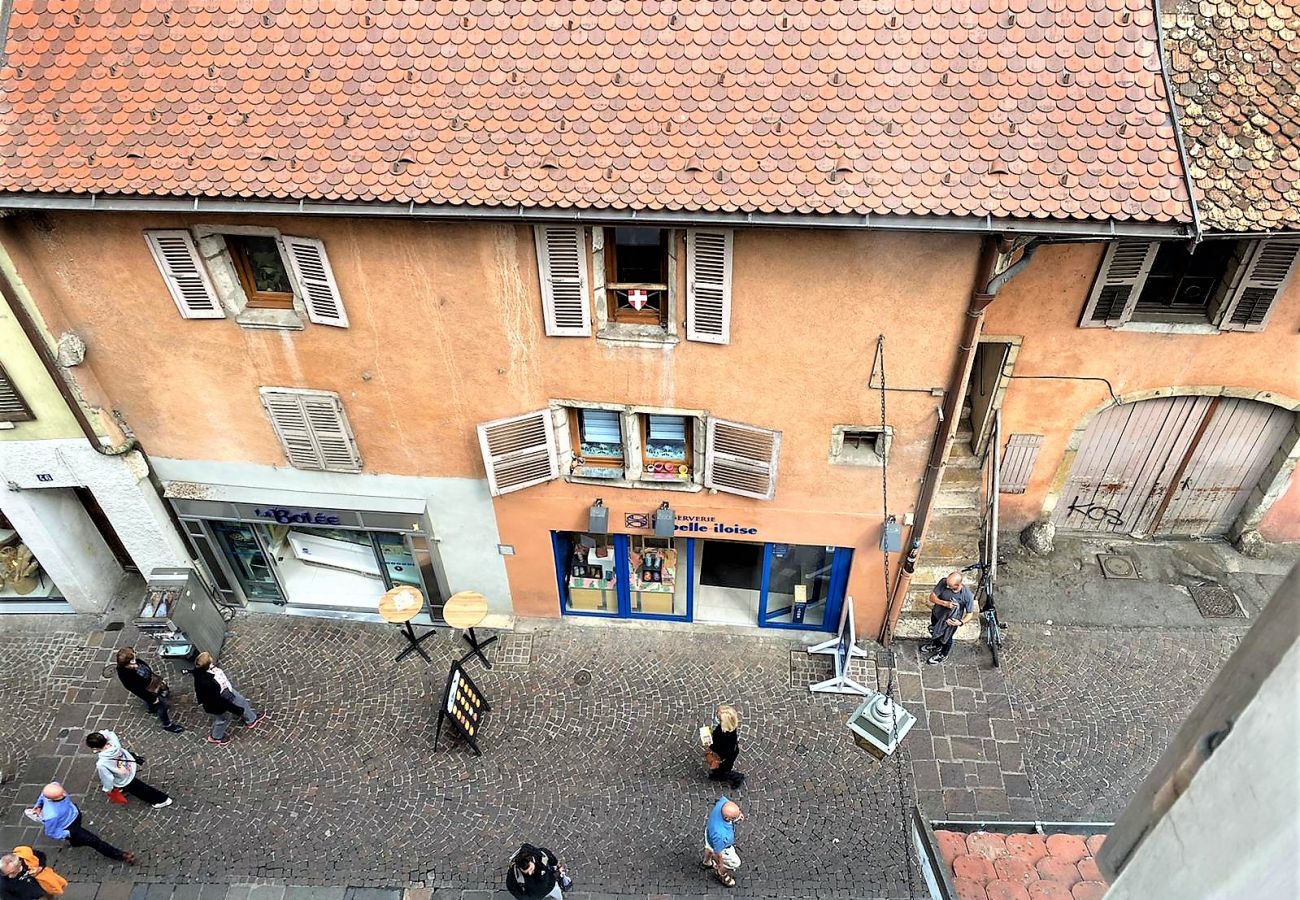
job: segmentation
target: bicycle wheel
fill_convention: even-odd
[[[1000,667],[1000,663],[998,645],[998,641],[990,641],[989,645],[992,659],[992,665],[995,669]]]

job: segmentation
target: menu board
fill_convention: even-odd
[[[454,662],[450,670],[441,708],[435,738],[436,746],[444,720],[450,722],[452,726],[470,745],[476,755],[482,756],[476,739],[484,714],[492,708],[486,699],[458,662]]]

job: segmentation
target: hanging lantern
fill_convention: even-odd
[[[878,759],[882,759],[894,753],[904,737],[915,724],[915,717],[887,696],[876,691],[870,691],[846,723],[858,745]]]

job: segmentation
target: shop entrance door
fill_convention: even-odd
[[[760,624],[765,627],[777,627],[830,630],[838,624],[852,551],[848,549],[813,545],[768,544],[765,571],[767,575],[760,614]]]
[[[252,525],[221,521],[210,521],[213,534],[229,562],[234,576],[245,597],[250,600],[284,604],[284,595],[267,555]]]

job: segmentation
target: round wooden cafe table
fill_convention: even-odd
[[[405,584],[391,589],[381,596],[378,606],[379,613],[385,621],[404,626],[402,632],[410,645],[395,657],[398,661],[414,651],[424,658],[427,663],[432,661],[420,645],[421,642],[436,634],[436,629],[432,629],[418,638],[411,624],[411,620],[420,613],[424,606],[424,597],[417,588]]]
[[[480,593],[472,591],[464,591],[455,594],[448,598],[443,611],[444,620],[453,628],[465,632],[461,635],[471,647],[471,653],[465,656],[477,655],[488,669],[492,667],[490,662],[482,650],[497,640],[498,636],[493,636],[482,642],[478,641],[473,628],[480,624],[487,615],[488,606],[486,598]]]

